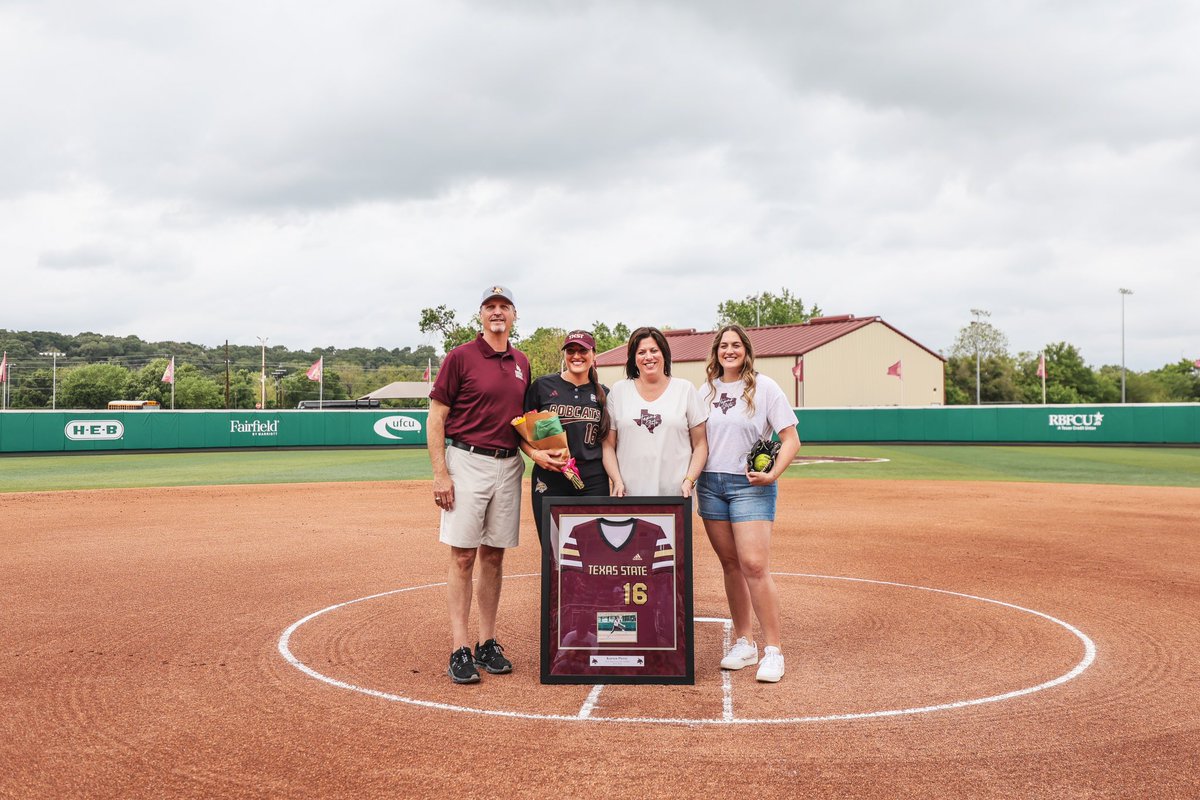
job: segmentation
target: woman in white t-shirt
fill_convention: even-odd
[[[737,641],[721,662],[721,668],[735,670],[759,663],[758,646],[753,636],[751,612],[758,618],[765,647],[757,675],[758,681],[778,682],[784,674],[779,599],[769,569],[769,547],[777,495],[776,480],[791,463],[800,447],[794,411],[776,381],[754,370],[752,345],[746,332],[740,325],[726,325],[716,333],[707,363],[707,379],[701,391],[710,412],[707,425],[708,459],[697,486],[699,513],[722,566],[725,588]],[[766,473],[747,469],[747,456],[756,441],[775,432],[782,443],[774,465]]]
[[[626,369],[627,379],[616,382],[608,394],[608,412],[612,427],[604,440],[603,463],[612,483],[612,496],[690,496],[708,455],[704,423],[709,414],[696,389],[689,381],[671,377],[671,355],[667,339],[656,327],[641,327],[632,333],[628,346]]]

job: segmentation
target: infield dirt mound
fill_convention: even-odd
[[[767,726],[693,726],[507,719],[392,702],[323,684],[286,663],[276,647],[283,629],[312,612],[347,600],[445,581],[446,554],[436,542],[436,514],[428,482],[222,487],[0,495],[6,601],[0,611],[0,763],[0,797],[561,796],[630,794],[651,797],[733,790],[771,796],[912,797],[1195,797],[1199,789],[1191,761],[1200,744],[1200,636],[1194,618],[1200,599],[1200,548],[1194,528],[1200,490],[1159,488],[797,480],[783,483],[773,571],[863,578],[951,590],[1037,609],[1077,626],[1097,643],[1097,661],[1075,680],[1042,692],[988,705],[894,718]],[[778,687],[757,685],[750,669],[732,676],[736,714],[745,717],[903,706],[1002,691],[1057,675],[1079,659],[1080,643],[1050,624],[985,604],[881,585],[781,576],[789,673]],[[507,580],[501,618],[503,640],[518,670],[471,687],[453,687],[446,678],[444,589],[436,585],[348,606],[318,618],[296,633],[295,652],[314,668],[359,685],[465,706],[576,714],[590,687],[545,687],[537,682],[538,578]],[[596,714],[607,716],[719,716],[720,624],[699,623],[696,687],[604,687]],[[696,614],[724,617],[718,566],[695,520]],[[539,566],[528,519],[523,544],[509,557],[508,574],[534,574]]]

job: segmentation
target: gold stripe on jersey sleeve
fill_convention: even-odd
[[[578,550],[565,547],[561,548],[561,555],[566,556],[568,555],[578,557],[580,555]]]
[[[673,557],[675,552],[673,548],[670,549],[656,550],[654,555],[654,559],[657,560],[668,557]]]

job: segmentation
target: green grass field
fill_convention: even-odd
[[[432,475],[424,449],[375,449],[367,450],[303,450],[0,457],[0,492],[16,492],[156,486],[400,480],[427,479]],[[785,477],[798,480],[827,478],[908,480],[1009,481],[1200,487],[1200,448],[893,446],[809,446],[802,448],[801,456],[888,458],[885,463],[829,463],[794,465]]]

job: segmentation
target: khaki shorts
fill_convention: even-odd
[[[442,510],[439,540],[444,543],[459,548],[476,548],[482,544],[497,548],[509,548],[518,546],[522,486],[525,464],[520,455],[504,459],[489,457],[448,446],[446,450],[447,467],[454,484],[454,508],[450,511]]]

